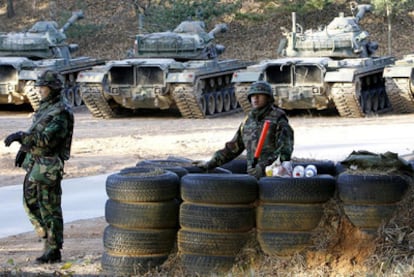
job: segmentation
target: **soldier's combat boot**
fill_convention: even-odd
[[[50,249],[50,248],[46,250],[43,255],[37,258],[36,257],[36,262],[39,263],[43,264],[44,263],[52,263],[61,262],[61,253],[59,249]]]

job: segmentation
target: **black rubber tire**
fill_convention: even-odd
[[[144,255],[161,254],[168,255],[173,248],[176,239],[177,229],[128,229],[120,228],[110,225],[109,225],[104,229],[103,242],[105,251],[122,255],[133,256]]]
[[[163,169],[145,168],[137,168],[134,170],[125,170],[108,176],[106,180],[106,191],[109,198],[115,200],[123,202],[147,202],[162,201],[172,199],[178,196],[179,188],[179,177],[174,173]]]
[[[101,264],[103,271],[110,275],[108,276],[140,276],[144,274],[150,270],[159,266],[163,264],[167,259],[169,255],[157,255],[139,256],[119,255],[112,253],[104,252],[101,260]]]
[[[311,161],[297,162],[293,162],[292,165],[294,167],[297,165],[301,165],[305,167],[308,165],[315,165],[317,172],[318,175],[323,175],[327,174],[329,175],[336,176],[337,175],[336,168],[336,164],[332,161],[327,161]]]
[[[171,200],[162,202],[146,202],[126,203],[108,199],[105,208],[105,214],[106,222],[116,227],[129,229],[142,228],[176,228],[178,223],[179,202],[175,200]]]
[[[366,229],[378,228],[380,226],[384,223],[388,222],[394,213],[396,209],[397,205],[393,204],[375,205],[364,205],[344,204],[343,207],[345,213],[354,226],[359,228]]]
[[[235,257],[231,256],[214,256],[195,254],[191,254],[187,253],[185,254],[181,254],[180,257],[181,262],[189,276],[227,276],[226,273],[232,268],[235,261]]]
[[[226,89],[222,91],[223,97],[223,111],[226,112],[230,111],[231,109],[231,97],[229,92]]]
[[[289,256],[294,254],[298,252],[311,245],[312,232],[285,232],[269,231],[257,230],[257,238],[261,248],[263,252],[269,255],[282,256]]]
[[[338,190],[340,199],[345,203],[368,204],[394,203],[400,201],[403,197],[409,186],[407,180],[400,176],[396,175],[356,175],[343,173],[338,176],[337,181]]]
[[[185,168],[180,165],[177,165],[177,162],[173,162],[165,160],[145,160],[137,163],[137,167],[138,167],[161,168],[176,173],[179,178],[189,173]]]
[[[322,203],[327,201],[334,195],[336,183],[335,177],[328,175],[317,175],[317,176],[306,178],[293,178],[271,177],[266,177],[262,178],[258,181],[259,187],[259,199],[265,202],[272,203]]]
[[[229,170],[234,174],[247,174],[247,160],[245,159],[235,159],[219,167]]]
[[[224,174],[188,174],[181,179],[181,198],[185,201],[197,203],[228,204],[245,204],[254,202],[257,198],[258,192],[257,179],[246,174],[232,174],[228,175]]]
[[[212,115],[214,114],[216,109],[216,105],[215,98],[213,93],[209,93],[205,95],[207,108],[206,114],[208,115]]]
[[[194,230],[232,232],[243,232],[251,230],[255,226],[254,209],[249,205],[232,205],[202,204],[196,204],[184,202],[180,206],[179,219],[179,223],[182,228],[192,229]]]
[[[183,253],[219,256],[236,256],[240,251],[248,240],[249,236],[249,232],[218,232],[196,231],[182,228],[178,231],[177,238],[178,252]]]
[[[323,204],[275,204],[261,203],[256,210],[256,227],[262,230],[273,231],[309,231],[317,227],[323,215]]]

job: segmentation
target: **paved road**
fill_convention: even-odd
[[[99,175],[90,177],[67,179],[62,182],[62,188],[63,192],[62,203],[63,214],[65,223],[77,220],[104,216],[104,208],[107,197],[105,189],[105,183],[107,175]],[[26,215],[22,205],[22,185],[14,185],[0,188],[0,238],[33,230],[33,229]]]

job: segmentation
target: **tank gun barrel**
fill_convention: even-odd
[[[228,28],[227,24],[223,23],[219,24],[216,24],[215,26],[208,34],[211,39],[214,39],[216,34],[220,33],[224,33],[227,32]]]
[[[81,9],[80,11],[74,12],[73,11],[72,15],[65,24],[61,27],[60,32],[64,33],[70,26],[78,20],[83,19],[84,17],[83,11]]]
[[[372,10],[372,5],[366,4],[362,4],[364,5],[358,5],[357,8],[358,11],[355,17],[355,21],[358,23],[364,17],[366,12],[371,12]]]

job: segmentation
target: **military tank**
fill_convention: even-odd
[[[80,105],[82,101],[76,82],[76,78],[79,72],[83,70],[90,69],[92,66],[105,63],[104,61],[86,57],[72,57],[71,55],[79,49],[78,45],[66,43],[66,38],[65,31],[75,22],[84,17],[82,11],[76,11],[60,29],[55,21],[40,21],[35,23],[29,30],[22,32],[0,33],[0,104],[15,104],[17,105],[26,103],[30,104],[35,111],[38,108],[40,100],[38,89],[34,85],[36,78],[44,71],[50,69],[56,70],[64,76],[65,91],[67,98],[72,105]]]
[[[104,65],[95,67],[80,74],[77,79],[83,100],[93,116],[100,118],[111,118],[123,115],[125,110],[134,111],[141,109],[163,110],[168,109],[177,109],[184,118],[202,118],[219,116],[240,110],[231,81],[232,75],[236,70],[245,68],[251,63],[234,59],[227,59],[221,60],[217,57],[225,51],[225,46],[213,43],[216,35],[227,31],[227,24],[217,24],[210,32],[206,32],[204,23],[200,21],[183,21],[172,31],[136,35],[133,57],[123,60],[109,61]]]
[[[304,30],[302,26],[296,23],[296,14],[292,12],[292,29],[290,33],[286,28],[282,28],[284,37],[281,42],[278,49],[279,58],[275,59],[264,60],[243,70],[235,72],[231,81],[235,84],[237,98],[244,111],[250,111],[250,105],[247,99],[247,92],[251,83],[258,80],[265,80],[272,86],[275,103],[286,110],[293,110],[297,109],[312,110],[336,109],[342,117],[362,117],[369,114],[377,114],[389,111],[391,106],[385,90],[383,74],[383,69],[394,62],[394,57],[377,57],[373,55],[378,47],[378,43],[370,41],[368,32],[361,29],[359,23],[365,14],[373,9],[371,5],[361,5],[351,4],[352,13],[356,12],[356,16],[345,16],[343,11],[327,25],[316,30]]]
[[[401,113],[414,113],[414,83],[413,85],[414,77],[414,54],[409,54],[400,59],[395,61],[395,64],[387,66],[384,70],[383,77],[385,78],[385,82],[386,92],[391,104],[394,113],[400,114]]]

